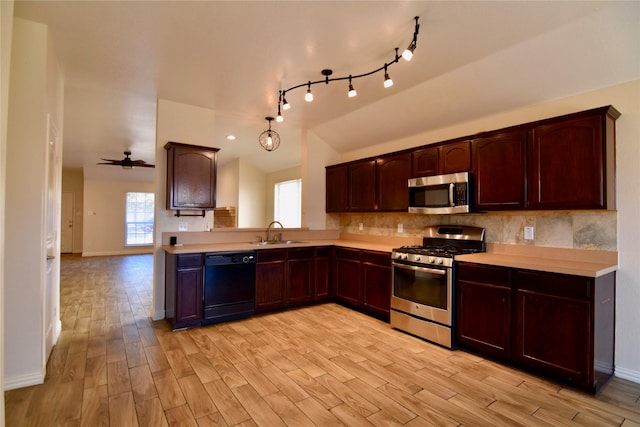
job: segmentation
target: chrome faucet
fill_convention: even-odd
[[[272,226],[278,224],[282,230],[284,228],[282,224],[278,221],[273,221],[268,225],[267,232],[267,240],[268,242],[273,241],[272,237],[271,236]],[[281,239],[276,239],[279,240]]]

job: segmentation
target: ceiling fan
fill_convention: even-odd
[[[120,166],[124,169],[131,169],[135,167],[141,167],[154,168],[156,165],[149,164],[142,160],[132,160],[129,155],[133,154],[129,151],[124,151],[125,158],[121,160],[116,160],[100,158],[104,161],[109,163],[97,163],[97,165],[109,165]]]

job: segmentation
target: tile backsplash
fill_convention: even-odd
[[[402,237],[421,237],[424,226],[444,224],[469,225],[484,227],[486,231],[486,242],[491,243],[513,244],[565,248],[617,251],[617,211],[593,211],[547,211],[497,212],[477,214],[437,215],[426,215],[402,213],[347,213],[327,215],[327,228],[339,228],[341,233]],[[534,227],[534,240],[524,240],[524,226]],[[398,232],[398,224],[402,224],[403,232]]]

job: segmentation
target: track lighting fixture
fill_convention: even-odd
[[[415,29],[412,41],[402,54],[402,56],[406,61],[410,61],[412,59],[414,51],[416,47],[417,40],[417,36],[419,31],[419,26],[418,21],[419,17],[415,17]]]
[[[279,134],[271,129],[271,122],[275,119],[272,117],[265,117],[269,124],[268,129],[262,132],[259,137],[259,141],[261,146],[267,151],[273,151],[277,149],[280,143],[280,138]]]
[[[330,69],[323,69],[321,72],[325,79],[314,81],[309,81],[306,83],[302,83],[280,91],[278,102],[278,110],[277,121],[281,122],[284,120],[280,110],[288,111],[291,107],[285,95],[289,91],[307,86],[305,97],[305,102],[312,102],[314,98],[311,90],[311,86],[321,83],[327,84],[332,81],[349,80],[348,93],[348,97],[354,97],[358,94],[352,83],[352,80],[372,75],[379,72],[384,71],[384,87],[387,88],[393,86],[393,81],[389,76],[388,67],[398,62],[402,58],[408,61],[412,58],[417,45],[417,38],[419,31],[419,16],[415,16],[415,25],[412,39],[407,48],[403,51],[402,55],[399,55],[399,48],[395,48],[395,56],[391,61],[378,68],[366,73],[355,75],[350,75],[343,77],[337,77],[329,78],[334,72]],[[270,122],[274,118],[267,118],[269,121],[269,130],[264,132],[260,136],[261,144],[269,151],[275,150],[279,143],[279,137],[275,131],[271,131]],[[278,142],[273,149],[268,149],[262,142],[262,136],[267,132],[271,132],[275,134]]]
[[[304,98],[306,102],[312,102],[314,98],[310,88],[311,84],[311,83],[309,80],[307,92],[305,95],[305,98]]]
[[[353,97],[357,96],[357,92],[354,88],[352,84],[352,77],[350,74],[349,78],[348,97]]]
[[[384,71],[384,87],[387,88],[391,87],[394,84],[392,79],[390,78],[388,73],[387,71],[387,67],[385,64]]]

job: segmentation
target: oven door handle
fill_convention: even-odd
[[[436,269],[430,268],[420,267],[394,262],[392,262],[392,266],[404,269],[416,271],[432,273],[433,274],[445,276],[448,272],[446,270]]]

